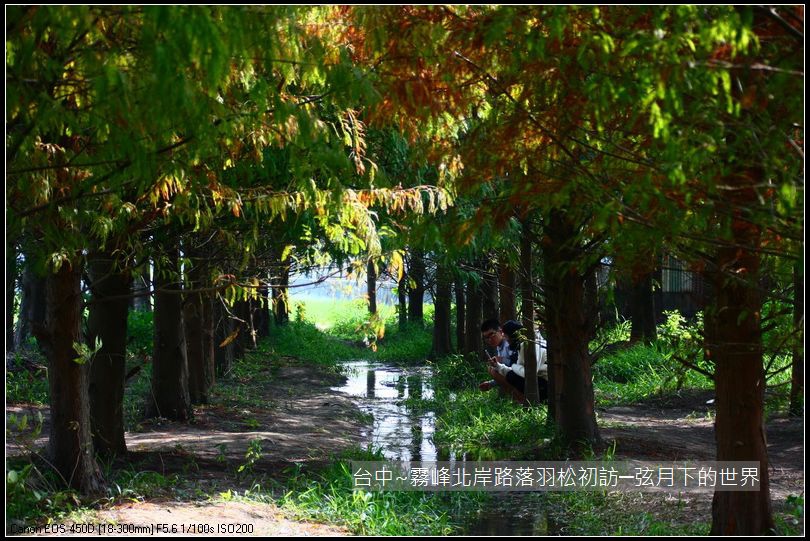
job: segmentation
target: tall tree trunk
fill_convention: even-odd
[[[7,254],[6,281],[7,279],[6,300],[6,353],[14,350],[14,313],[16,286],[16,282],[17,266],[16,261],[17,257],[16,246],[14,242],[9,243],[7,239]]]
[[[481,293],[482,291],[482,316],[484,320],[489,319],[498,319],[500,315],[498,305],[498,291],[497,276],[490,268],[491,262],[487,260],[485,268],[482,274]]]
[[[277,277],[277,285],[272,288],[272,294],[273,302],[272,302],[275,324],[278,326],[286,324],[289,320],[289,303],[288,292],[290,268],[288,264],[281,264]]]
[[[803,320],[804,316],[803,301],[803,276],[798,265],[794,266],[794,329],[800,334],[795,339],[792,355],[792,369],[789,413],[794,416],[802,416],[804,408],[803,388],[804,376],[804,358],[802,344],[804,344],[803,337]]]
[[[587,272],[585,278],[585,303],[586,325],[586,332],[589,342],[596,337],[596,333],[599,326],[600,310],[598,285],[596,268]]]
[[[469,357],[473,357],[479,361],[483,359],[483,343],[481,337],[480,326],[482,322],[482,296],[480,290],[479,283],[472,278],[467,281],[466,300],[465,344],[463,353]]]
[[[505,256],[501,256],[499,260],[498,267],[499,297],[500,297],[499,312],[499,321],[502,323],[509,320],[516,320],[517,316],[515,295],[515,291],[517,286],[517,280],[514,272]]]
[[[460,277],[456,277],[454,285],[456,309],[456,351],[463,354],[465,352],[466,336],[466,304],[464,282]]]
[[[410,263],[408,273],[410,280],[410,284],[408,304],[408,317],[409,321],[419,323],[420,325],[424,323],[423,307],[425,288],[425,270],[424,255],[422,251],[418,250],[411,251]]]
[[[246,349],[253,350],[257,349],[257,331],[255,326],[254,313],[254,305],[252,299],[247,299],[242,306],[243,311],[242,316],[246,323]]]
[[[150,265],[149,258],[144,256],[140,264],[136,265],[132,272],[132,306],[133,310],[147,312],[152,310],[150,288]]]
[[[186,343],[186,350],[188,362],[189,396],[192,404],[206,404],[208,401],[206,376],[205,371],[205,359],[203,347],[203,334],[202,303],[200,293],[192,293],[186,298],[183,308],[183,315]]]
[[[235,326],[239,331],[234,342],[234,359],[238,360],[244,358],[245,352],[252,347],[252,329],[250,319],[250,312],[249,303],[244,300],[239,300],[233,305],[232,310],[237,319],[233,322]]]
[[[213,311],[215,332],[214,335],[214,359],[217,376],[223,376],[230,371],[235,355],[233,341],[228,341],[235,330],[235,326],[230,316],[223,305],[221,300],[215,299]]]
[[[593,389],[586,323],[584,291],[584,276],[576,267],[581,255],[576,242],[576,231],[566,216],[561,211],[552,211],[548,225],[544,245],[546,260],[545,273],[548,298],[547,310],[549,343],[552,348],[552,363],[549,372],[552,406],[556,426],[567,443],[578,446],[596,443],[599,437],[595,416]]]
[[[451,324],[451,288],[450,277],[447,268],[442,265],[438,265],[436,272],[436,290],[434,324],[433,341],[430,355],[434,358],[441,358],[451,353],[452,349],[450,336]]]
[[[531,341],[535,340],[533,288],[532,247],[532,234],[529,221],[527,218],[523,223],[520,245],[520,262],[521,268],[519,279],[522,299],[521,314],[526,338]],[[524,354],[525,380],[524,394],[528,405],[536,405],[540,403],[537,376],[537,366],[536,349],[533,344],[527,344]]]
[[[206,365],[208,361],[205,354],[204,333],[203,294],[192,290],[205,288],[203,266],[204,262],[195,256],[192,260],[192,267],[188,272],[188,285],[191,292],[184,295],[183,313],[188,371],[189,397],[192,404],[204,404],[208,402],[208,382],[206,378]]]
[[[183,321],[182,296],[174,291],[180,291],[178,272],[179,268],[178,251],[176,247],[169,254],[170,269],[166,269],[162,272],[155,272],[156,294],[155,293],[153,368],[150,399],[147,404],[146,417],[164,417],[170,419],[184,421],[190,419],[192,412],[189,393],[188,372],[188,364]],[[166,270],[176,273],[173,277],[167,276]]]
[[[124,433],[123,403],[124,399],[126,364],[127,322],[129,303],[128,296],[131,290],[131,278],[129,272],[118,269],[111,251],[92,254],[88,264],[89,286],[92,296],[87,325],[90,345],[94,346],[98,337],[103,346],[95,356],[90,366],[89,396],[91,409],[92,432],[95,449],[101,456],[124,456],[127,452]]]
[[[546,422],[547,426],[556,429],[559,416],[557,412],[558,404],[562,402],[561,387],[563,379],[563,365],[561,361],[562,347],[556,327],[552,322],[552,318],[556,317],[557,306],[559,306],[559,292],[548,277],[544,280],[545,300],[545,307],[544,320],[546,324],[545,331],[547,347],[548,400],[548,412]],[[546,266],[549,261],[546,257]]]
[[[210,293],[203,293],[202,299],[203,360],[204,376],[207,392],[212,388],[215,382],[215,348],[217,344],[215,342],[215,326],[214,301],[214,295]]]
[[[261,328],[262,322],[261,299],[258,297],[250,297],[248,300],[250,321],[252,330],[252,342],[254,350],[258,346],[258,342],[262,336],[262,332]]]
[[[270,336],[270,308],[269,289],[263,285],[258,290],[258,299],[254,300],[254,320],[256,327],[258,338],[265,338]]]
[[[654,254],[643,254],[640,259],[633,267],[631,275],[631,284],[629,288],[629,306],[631,318],[631,341],[641,341],[648,343],[656,341],[656,318],[653,287],[653,278],[655,274],[654,263]]]
[[[399,279],[397,288],[398,296],[398,304],[397,308],[398,316],[398,326],[399,330],[404,330],[407,323],[407,301],[408,279],[407,274],[403,273],[402,277]]]
[[[70,486],[85,494],[92,494],[100,491],[103,483],[101,472],[96,461],[91,433],[90,408],[88,389],[89,365],[77,363],[73,344],[82,342],[81,333],[82,314],[81,271],[79,264],[65,262],[56,273],[48,275],[46,282],[46,322],[41,342],[44,347],[49,363],[48,375],[50,394],[51,424],[48,452],[51,463]]]
[[[762,299],[758,285],[760,262],[757,250],[760,245],[760,228],[746,219],[736,218],[732,221],[733,247],[723,247],[718,250],[717,266],[709,274],[715,293],[715,301],[706,314],[705,335],[708,355],[715,365],[716,413],[715,431],[718,461],[754,461],[759,462],[760,490],[755,492],[714,492],[711,535],[766,535],[774,526],[769,490],[769,469],[763,410],[765,385],[761,323]],[[746,208],[757,202],[756,186],[760,185],[762,175],[756,170],[728,177],[726,184],[737,189],[728,191],[728,202],[736,208]]]
[[[377,274],[375,264],[370,258],[367,264],[367,285],[368,307],[369,313],[373,315],[377,313]]]
[[[33,262],[27,257],[22,275],[21,288],[21,301],[15,340],[18,348],[26,346],[28,339],[33,333],[33,329],[40,329],[44,327],[46,314],[46,279],[36,273]]]

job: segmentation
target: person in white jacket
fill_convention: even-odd
[[[482,323],[481,328],[482,338],[485,344],[485,349],[494,349],[495,355],[490,357],[487,352],[488,362],[495,361],[509,367],[512,363],[510,345],[497,319],[488,319]],[[497,379],[493,379],[483,382],[479,386],[479,390],[486,391],[499,385]],[[497,378],[494,374],[492,378]]]
[[[524,327],[519,323],[513,320],[509,320],[502,325],[502,329],[509,342],[512,353],[511,366],[496,360],[490,361],[491,370],[503,376],[506,382],[519,393],[507,389],[517,401],[524,402],[523,394],[525,390],[525,360],[526,350],[532,344],[523,340],[519,331]],[[536,349],[537,367],[536,373],[540,402],[546,402],[548,397],[547,364],[547,349],[541,335],[537,333],[534,344]]]

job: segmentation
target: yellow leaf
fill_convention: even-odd
[[[402,277],[404,274],[404,265],[402,256],[399,250],[393,252],[390,263],[390,273],[397,277],[397,282],[401,281]]]
[[[286,245],[281,255],[281,260],[282,262],[286,261],[293,250],[294,249],[294,245]]]
[[[241,328],[237,328],[236,330],[223,340],[219,347],[224,347],[226,346],[235,340],[239,334]]]

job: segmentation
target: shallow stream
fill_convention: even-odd
[[[373,415],[374,420],[365,440],[376,449],[380,448],[387,459],[402,461],[425,461],[464,460],[464,456],[456,457],[454,453],[436,447],[432,437],[435,431],[435,414],[431,411],[412,413],[404,403],[409,399],[431,399],[434,393],[431,367],[402,367],[362,360],[347,363],[347,381],[341,386],[333,389],[351,395],[363,412]],[[493,499],[475,514],[456,517],[464,524],[462,533],[468,535],[549,535],[548,520],[537,494],[518,492],[493,493]]]

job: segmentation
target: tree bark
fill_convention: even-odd
[[[208,382],[206,376],[206,360],[204,340],[203,301],[201,293],[190,293],[186,296],[183,308],[183,315],[186,343],[186,350],[188,362],[189,396],[192,404],[206,404],[208,400]],[[199,288],[203,284],[195,280],[190,282],[190,288]]]
[[[252,337],[252,329],[250,319],[250,312],[249,303],[244,300],[239,300],[233,305],[232,310],[237,319],[234,322],[235,328],[239,330],[234,341],[234,359],[236,360],[244,358],[245,352],[254,345]]]
[[[770,533],[774,526],[769,490],[769,471],[764,416],[765,379],[761,330],[762,297],[758,286],[760,262],[757,250],[761,241],[759,226],[735,216],[731,226],[733,247],[719,248],[715,267],[709,270],[709,278],[715,290],[714,304],[706,312],[705,334],[707,355],[715,364],[716,412],[715,430],[718,461],[754,461],[759,462],[760,490],[756,492],[714,492],[711,535],[758,535]],[[756,186],[761,183],[761,173],[752,171],[730,176],[725,184],[736,188],[726,197],[735,208],[746,208],[757,200]]]
[[[258,289],[258,299],[253,300],[254,310],[254,320],[258,338],[265,338],[270,336],[270,308],[269,289],[263,286]]]
[[[203,346],[205,377],[208,390],[212,388],[216,381],[215,358],[215,350],[216,346],[215,337],[215,311],[214,309],[215,295],[207,293],[203,295],[202,303],[203,311]]]
[[[645,343],[650,343],[656,340],[656,317],[653,286],[653,278],[655,274],[653,255],[644,255],[642,260],[635,265],[631,274],[631,284],[629,288],[629,306],[631,318],[631,342],[641,341]]]
[[[586,335],[589,341],[594,340],[600,321],[600,309],[597,275],[596,269],[588,271],[585,276],[585,294]]]
[[[153,367],[151,393],[146,412],[146,417],[164,417],[170,419],[184,421],[190,419],[192,412],[189,393],[188,366],[183,319],[182,296],[168,290],[180,290],[178,274],[179,268],[178,251],[176,247],[169,253],[170,268],[156,273],[155,280],[157,291],[155,295]],[[166,270],[176,274],[172,277],[167,276]]]
[[[529,221],[525,219],[522,229],[520,245],[520,259],[521,269],[519,278],[522,300],[521,310],[522,322],[527,340],[531,341],[535,340],[534,310],[532,274],[532,236]],[[525,383],[524,395],[528,406],[536,405],[540,403],[538,384],[536,375],[537,369],[536,349],[533,343],[529,343],[524,351]]]
[[[419,250],[412,250],[408,272],[410,283],[408,305],[408,321],[414,323],[424,324],[424,319],[423,304],[425,289],[425,266],[423,253]]]
[[[377,275],[376,268],[373,261],[370,258],[367,264],[367,285],[368,307],[369,313],[373,315],[377,313],[377,296],[376,292],[377,288]]]
[[[94,347],[97,337],[103,346],[95,356],[90,366],[89,393],[93,439],[96,452],[105,457],[126,455],[127,450],[124,435],[124,425],[123,406],[125,386],[127,334],[127,323],[129,304],[128,296],[131,289],[131,278],[129,272],[118,269],[112,252],[92,253],[88,264],[89,286],[92,296],[87,324],[90,346]]]
[[[38,275],[34,269],[34,263],[27,257],[22,275],[21,288],[21,301],[15,340],[18,348],[24,348],[27,344],[28,338],[33,335],[33,329],[45,326],[46,310],[46,279]]]
[[[448,355],[452,352],[452,348],[450,335],[451,327],[451,288],[450,277],[446,267],[442,265],[438,265],[436,273],[436,290],[434,324],[433,341],[431,351],[431,358],[440,358]]]
[[[289,302],[288,293],[290,266],[282,263],[277,275],[277,285],[272,288],[272,304],[275,324],[278,326],[283,325],[289,322]]]
[[[482,296],[480,291],[479,284],[476,280],[469,278],[467,284],[466,299],[465,343],[463,353],[469,357],[473,357],[476,360],[482,360],[484,351],[481,337],[480,326],[482,322]]]
[[[461,278],[456,278],[454,284],[456,308],[456,352],[463,354],[466,342],[466,305],[464,283]]]
[[[7,252],[6,256],[7,260],[6,275],[7,284],[6,295],[6,353],[15,350],[14,337],[14,312],[17,275],[17,266],[16,261],[17,257],[16,246],[14,242],[9,243],[7,239]]]
[[[398,326],[399,330],[404,330],[407,324],[407,301],[408,279],[407,274],[403,273],[402,277],[399,279],[397,288],[398,296],[398,305],[397,309],[398,313]]]
[[[580,446],[597,443],[599,436],[595,417],[593,388],[587,335],[584,296],[584,277],[577,267],[580,256],[576,231],[567,217],[560,211],[552,211],[548,225],[544,244],[547,297],[548,340],[552,350],[549,378],[553,413],[556,424],[563,438],[569,445]]]
[[[48,372],[50,395],[51,425],[48,449],[49,459],[68,485],[84,494],[98,493],[102,489],[103,479],[95,457],[91,434],[90,405],[88,391],[89,365],[77,363],[74,344],[82,342],[81,333],[82,312],[81,279],[81,270],[78,263],[64,262],[59,270],[46,278],[46,325],[41,339],[49,362]]]
[[[231,335],[236,330],[232,320],[222,304],[221,300],[215,299],[214,304],[213,311],[215,331],[214,336],[214,353],[215,371],[217,376],[223,376],[230,371],[235,356],[234,345],[232,341],[224,345],[223,344]]]
[[[804,412],[804,396],[803,391],[804,379],[803,332],[803,320],[804,316],[803,299],[803,276],[798,265],[794,266],[794,327],[798,334],[795,340],[792,355],[792,368],[789,413],[794,416],[802,416]]]
[[[488,268],[491,262],[487,261],[485,269],[482,274],[482,281],[481,285],[482,297],[482,316],[484,320],[489,319],[498,319],[500,315],[498,305],[498,292],[497,275]]]
[[[498,271],[499,293],[500,300],[499,307],[499,321],[502,323],[509,320],[516,320],[517,316],[515,294],[517,283],[516,276],[507,259],[502,255],[498,264]]]
[[[132,302],[132,310],[148,312],[152,310],[150,289],[150,265],[148,257],[144,257],[142,263],[134,268],[132,274],[132,291],[133,295]]]

